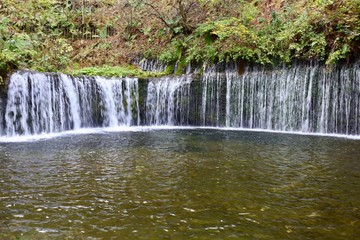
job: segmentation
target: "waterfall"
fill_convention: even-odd
[[[77,129],[85,127],[95,127],[99,126],[110,127],[121,125],[130,125],[139,121],[138,116],[139,112],[138,97],[138,83],[137,79],[118,79],[114,80],[97,77],[81,77],[77,78],[62,74],[47,74],[28,72],[17,72],[11,76],[10,82],[8,88],[8,93],[6,109],[4,120],[4,128],[7,136],[36,134],[58,132]]]
[[[167,65],[164,63],[158,60],[140,59],[142,60],[135,60],[135,64],[138,64],[140,68],[144,71],[157,72],[162,72],[166,71],[166,69]]]
[[[265,67],[247,67],[244,73],[240,77],[235,68],[228,68],[223,72],[210,71],[204,74],[202,94],[202,125],[267,129],[271,130],[349,134],[359,134],[360,126],[360,68],[355,64],[349,67],[344,66],[335,68],[330,70],[317,64],[305,65],[300,65],[290,68],[285,66],[269,70]]]
[[[171,126],[206,126],[272,130],[283,131],[360,135],[360,72],[359,63],[339,66],[330,69],[316,63],[306,64],[295,64],[291,67],[284,66],[271,68],[262,66],[245,66],[239,75],[238,66],[233,63],[206,67],[202,74],[187,74],[180,76],[171,76],[141,81],[135,78],[108,79],[100,77],[74,77],[63,74],[47,74],[25,71],[17,72],[12,75],[8,85],[7,98],[0,97],[0,135],[12,136],[59,132],[81,128],[100,127],[133,126],[143,125],[148,126],[166,125]]]
[[[5,106],[3,99],[0,98],[0,135],[1,137],[4,133],[4,111],[5,107],[4,104]]]
[[[148,86],[146,104],[146,116],[148,125],[188,125],[189,114],[190,108],[190,103],[189,99],[190,95],[190,85],[192,81],[192,77],[185,75],[181,77],[165,77],[157,80],[153,80],[149,82]]]

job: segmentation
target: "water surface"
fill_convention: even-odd
[[[104,239],[321,239],[355,239],[360,237],[360,141],[338,138],[255,132],[227,131],[204,129],[163,130],[154,131],[102,132],[83,135],[67,135],[60,137],[27,142],[9,143],[0,143],[0,239]]]

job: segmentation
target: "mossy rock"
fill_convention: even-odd
[[[115,77],[135,77],[139,78],[144,79],[155,77],[159,77],[167,75],[167,72],[152,72],[144,71],[135,67],[136,66],[129,65],[125,66],[110,66],[94,67],[90,67],[73,70],[67,71],[68,74],[78,76],[78,75],[93,76],[100,76],[112,78]]]

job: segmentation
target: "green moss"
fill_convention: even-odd
[[[181,75],[185,73],[185,70],[188,64],[185,60],[181,60],[177,62],[179,63],[178,64],[175,72],[175,75]]]
[[[66,72],[68,74],[76,76],[79,75],[93,76],[114,77],[134,77],[143,78],[160,77],[168,74],[166,73],[168,72],[150,72],[144,71],[135,67],[136,66],[129,65],[125,66],[110,66],[94,67],[90,67],[78,69],[73,69]]]
[[[165,72],[167,72],[165,73],[169,75],[174,73],[174,65],[168,65],[166,68]]]

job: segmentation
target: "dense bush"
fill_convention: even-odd
[[[282,62],[289,63],[295,59],[309,60],[316,59],[325,62],[330,65],[344,59],[349,59],[359,53],[360,11],[360,1],[338,0],[293,0],[289,1],[279,0],[71,0],[64,1],[55,0],[1,0],[0,5],[0,72],[18,68],[30,68],[45,71],[68,70],[76,66],[76,68],[106,65],[113,66],[130,62],[134,58],[140,56],[159,59],[166,62],[185,64],[191,61],[224,61],[234,59],[242,59],[263,64],[272,64]]]

